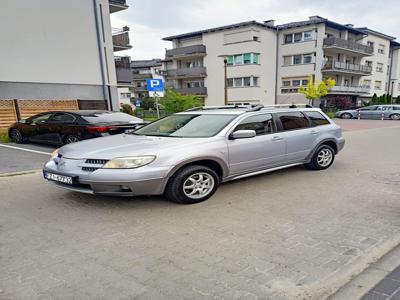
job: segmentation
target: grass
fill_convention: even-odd
[[[8,136],[8,132],[6,131],[9,131],[5,128],[0,128],[0,142],[4,143],[9,142],[10,142],[10,140]]]
[[[335,118],[335,112],[326,112],[326,115],[330,118]]]

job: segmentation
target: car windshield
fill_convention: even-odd
[[[134,134],[138,135],[153,136],[177,137],[186,138],[210,137],[215,135],[220,131],[236,117],[235,115],[198,114],[175,114],[152,123],[135,131]]]
[[[140,123],[141,119],[137,118],[125,113],[119,112],[95,112],[93,113],[80,116],[86,121],[90,123],[111,123],[115,124]]]

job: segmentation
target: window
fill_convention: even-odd
[[[385,53],[385,45],[381,44],[379,44],[378,49],[378,53],[383,54]]]
[[[379,72],[383,72],[383,63],[377,63],[376,71]]]
[[[284,131],[291,130],[302,129],[310,127],[310,125],[308,119],[300,112],[290,112],[286,113],[280,113],[278,114],[279,120],[280,120]]]
[[[51,121],[58,122],[71,122],[75,121],[75,117],[69,114],[63,113],[56,113],[51,119]]]
[[[294,65],[301,64],[302,62],[302,56],[300,55],[294,55],[293,58],[293,63]]]
[[[283,81],[282,85],[285,86],[291,86],[291,81]]]
[[[313,36],[312,38],[312,31],[308,31],[303,33],[304,35],[304,41],[308,41],[312,40]]]
[[[53,113],[47,113],[36,116],[30,119],[28,119],[28,123],[31,124],[35,125],[38,124],[47,122],[52,114]]]
[[[300,80],[293,80],[292,83],[293,86],[300,86],[301,82]]]
[[[237,87],[242,87],[243,85],[243,78],[234,78],[234,86]]]
[[[313,126],[317,126],[330,124],[328,120],[320,113],[315,111],[308,111],[310,112],[305,112],[305,113],[309,118],[311,121],[311,125]]]
[[[308,79],[304,79],[303,81],[302,79],[302,85],[305,86],[308,84]]]
[[[298,42],[302,41],[302,33],[295,33],[294,36],[294,42]]]
[[[253,76],[249,76],[247,77],[229,78],[228,79],[228,87],[235,87],[233,88],[240,87],[248,87],[257,86],[258,84],[258,77]]]
[[[259,37],[257,36],[253,36],[253,41],[259,41]]]
[[[251,86],[251,77],[245,77],[243,78],[244,84],[244,86]]]
[[[258,77],[253,77],[253,86],[258,86]]]
[[[307,64],[312,63],[313,54],[304,54],[303,57],[303,64]]]
[[[260,114],[262,115],[257,115],[251,116],[247,118],[240,122],[234,130],[234,131],[243,130],[254,130],[256,133],[256,135],[260,135],[269,134],[274,132],[274,124],[273,119],[271,114]]]
[[[367,41],[367,45],[373,47],[374,47],[374,42],[370,41]]]
[[[285,38],[284,42],[285,40],[285,44],[292,43],[293,41],[293,35],[291,34],[286,34],[284,40]]]
[[[283,94],[292,93],[297,93],[298,91],[298,89],[296,88],[290,88],[288,89],[281,89],[281,93]]]
[[[370,87],[371,85],[371,80],[364,80],[363,82],[363,86],[366,87]]]
[[[250,64],[251,62],[251,53],[246,53],[242,56],[244,56],[244,64]]]
[[[375,89],[380,90],[381,90],[382,86],[382,82],[380,81],[375,81]]]
[[[233,56],[229,56],[225,59],[227,59],[227,65],[233,65]]]
[[[365,62],[366,65],[372,67],[373,66],[373,62],[368,60]]]
[[[285,56],[284,59],[284,66],[288,66],[292,64],[292,56]]]
[[[259,62],[259,54],[257,53],[253,53],[253,62],[254,64],[258,64]]]
[[[233,78],[229,78],[227,81],[228,83],[228,87],[233,87]]]
[[[130,99],[131,95],[131,93],[120,93],[120,98],[123,99]]]
[[[235,65],[242,64],[243,64],[243,55],[235,55],[234,58],[234,63]]]

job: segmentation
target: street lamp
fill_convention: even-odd
[[[390,95],[391,99],[391,104],[393,104],[393,98],[394,86],[395,82],[393,81],[392,80],[391,93]]]
[[[218,57],[224,58],[223,63],[224,61],[224,105],[228,105],[228,86],[227,69],[227,57],[230,55],[219,55]]]

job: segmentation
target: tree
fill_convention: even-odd
[[[197,97],[193,95],[183,95],[174,91],[173,89],[169,88],[167,88],[165,92],[163,97],[160,99],[160,104],[164,109],[167,113],[174,113],[186,110],[192,108],[197,107],[202,105],[202,101]]]
[[[335,80],[329,78],[324,81],[316,82],[314,82],[313,76],[310,75],[308,78],[308,81],[306,86],[302,86],[299,88],[299,92],[303,94],[309,100],[311,105],[313,105],[314,100],[318,99],[326,95],[327,95],[328,91],[335,85]]]
[[[400,104],[400,96],[398,96],[395,102],[396,104]]]
[[[140,104],[141,104],[140,108],[144,110],[155,110],[156,108],[155,102],[154,98],[151,98],[147,97],[142,99]]]
[[[378,102],[378,97],[376,93],[373,94],[375,95],[373,95],[371,100],[369,104],[369,105],[372,104],[377,104]]]

